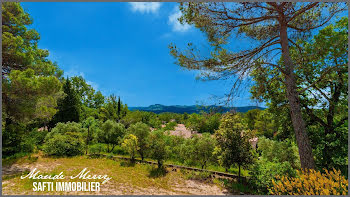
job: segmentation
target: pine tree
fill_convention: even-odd
[[[120,119],[121,106],[120,95],[118,98],[117,111],[118,119]]]

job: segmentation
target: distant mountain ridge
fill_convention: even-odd
[[[169,112],[178,113],[185,113],[185,112],[189,114],[194,113],[198,113],[201,111],[209,112],[212,111],[223,113],[234,110],[237,112],[242,112],[244,113],[248,111],[253,109],[257,109],[264,110],[265,108],[254,106],[233,107],[216,106],[214,105],[207,106],[191,105],[172,105],[168,106],[159,104],[155,104],[147,107],[129,107],[130,111],[135,111],[139,110],[140,111],[145,111],[157,113]]]

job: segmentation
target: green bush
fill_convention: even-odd
[[[86,128],[82,128],[82,125],[80,123],[72,122],[63,123],[59,122],[47,135],[45,139],[49,139],[55,135],[58,134],[64,134],[68,132],[73,133],[82,133],[86,132]]]
[[[255,187],[258,190],[263,193],[267,194],[268,190],[266,189],[272,185],[272,180],[275,180],[275,176],[284,176],[295,177],[297,172],[296,170],[300,168],[300,163],[298,155],[298,150],[296,146],[293,142],[289,140],[281,141],[277,141],[264,138],[259,138],[258,147],[258,152],[262,153],[258,161],[254,165],[251,171],[251,182]]]
[[[120,155],[127,155],[128,153],[120,146],[116,146],[112,152],[113,154]]]
[[[297,170],[293,169],[293,168],[290,163],[286,161],[281,163],[277,161],[271,162],[263,158],[259,160],[258,160],[256,164],[253,167],[251,171],[251,176],[250,181],[255,188],[256,189],[262,193],[267,194],[268,192],[268,187],[270,187],[273,185],[272,180],[275,180],[276,176],[284,176],[295,177],[297,173]]]
[[[88,153],[89,152],[91,154],[100,154],[104,152],[106,152],[106,148],[104,144],[97,143],[99,144],[94,144],[90,146],[89,147]]]
[[[2,137],[2,153],[4,158],[10,156],[11,156],[17,153],[23,152],[23,143],[22,143],[24,139],[23,137],[25,132],[25,125],[19,124],[8,124],[10,125],[5,125],[7,126],[3,128]]]
[[[43,145],[43,150],[47,155],[54,156],[72,156],[79,155],[83,154],[84,150],[84,142],[81,133],[69,132],[68,132],[64,134],[56,134],[46,140],[44,146]]]
[[[44,142],[46,135],[47,137],[48,131],[44,130],[45,131],[39,131],[35,128],[25,136],[25,142],[34,145],[39,149],[41,149]]]

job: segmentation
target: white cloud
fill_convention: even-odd
[[[79,71],[78,67],[76,66],[73,67],[69,70],[64,73],[65,74],[64,76],[70,77],[79,76],[83,77],[86,81],[87,84],[91,85],[91,86],[96,92],[99,88],[99,85],[96,83],[92,81],[90,81],[85,78],[85,74],[83,72]]]
[[[83,72],[79,71],[78,67],[76,66],[72,66],[74,67],[70,68],[70,70],[64,72],[65,76],[71,77],[76,76],[80,76],[84,77],[85,76]]]
[[[99,85],[97,83],[90,81],[87,80],[86,83],[90,85],[91,85],[92,88],[96,91],[99,89]]]
[[[189,24],[185,23],[186,24],[181,24],[178,20],[182,15],[181,11],[177,9],[170,15],[169,14],[168,23],[168,24],[172,26],[172,30],[176,32],[184,32],[188,31],[191,27]]]
[[[160,8],[161,4],[160,2],[129,2],[130,5],[133,12],[150,13],[157,13]]]

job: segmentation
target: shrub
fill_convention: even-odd
[[[261,156],[257,162],[253,165],[253,169],[251,171],[251,177],[250,181],[254,187],[262,193],[268,193],[268,187],[272,187],[272,180],[274,180],[276,176],[284,176],[295,177],[297,173],[296,169],[300,169],[300,164],[296,145],[291,142],[290,140],[286,140],[281,142],[264,138],[259,138],[258,146],[258,150],[261,154]]]
[[[89,148],[89,153],[92,154],[99,154],[106,151],[106,149],[104,145],[105,144],[101,144],[99,143],[97,144],[91,145]]]
[[[136,154],[139,148],[138,145],[138,140],[136,136],[132,134],[129,134],[125,136],[122,144],[122,148],[129,153],[131,161],[134,162]]]
[[[203,181],[211,180],[212,175],[211,174],[210,172],[193,171],[190,171],[185,175],[186,179],[196,180]]]
[[[166,145],[166,137],[164,134],[164,132],[157,130],[159,131],[153,131],[150,136],[150,157],[153,159],[157,160],[158,166],[158,168],[161,168],[165,159],[167,159],[169,155],[169,146]]]
[[[250,183],[261,193],[267,194],[268,192],[268,187],[272,187],[272,182],[275,178],[277,176],[282,176],[287,175],[290,177],[295,177],[297,172],[296,170],[292,168],[291,164],[288,162],[282,162],[282,163],[275,161],[276,162],[267,161],[266,159],[262,158],[255,163],[252,169],[250,175],[251,173]]]
[[[119,146],[116,146],[114,150],[112,152],[113,154],[120,155],[127,155],[128,154],[122,147],[118,145]]]
[[[262,157],[267,159],[267,161],[270,161],[285,162],[285,161],[290,163],[292,167],[296,169],[300,169],[300,162],[299,158],[298,149],[296,145],[291,140],[287,139],[283,141],[277,141],[268,139],[261,137],[263,138],[259,138],[258,147],[258,152],[260,152]]]
[[[59,122],[52,130],[52,131],[48,133],[47,137],[49,138],[54,135],[57,134],[64,134],[68,132],[74,133],[72,132],[78,133],[82,133],[86,131],[86,129],[81,127],[83,126],[80,123],[72,122],[63,123]]]
[[[41,149],[44,142],[46,135],[47,137],[48,131],[44,130],[45,131],[39,131],[36,129],[34,129],[34,130],[28,133],[25,137],[25,143],[30,143],[28,144],[34,145],[40,149]]]
[[[102,124],[102,129],[97,132],[97,137],[98,135],[99,142],[106,143],[107,145],[107,152],[109,152],[113,151],[114,147],[119,144],[120,141],[123,137],[125,133],[125,129],[124,125],[120,123],[115,123],[117,122],[110,120],[108,120]],[[110,150],[110,145],[112,145],[112,147]]]
[[[273,187],[269,188],[270,194],[277,195],[348,195],[348,180],[346,180],[344,176],[342,176],[340,171],[334,169],[331,171],[325,170],[325,174],[314,170],[306,171],[298,171],[298,177],[296,178],[286,176],[282,176],[279,181],[273,181]]]
[[[138,151],[140,155],[142,160],[144,160],[145,154],[147,153],[149,146],[149,142],[150,128],[147,124],[140,122],[137,123],[132,125],[127,129],[127,130],[129,134],[132,134],[136,136],[138,141],[137,144],[139,148]]]
[[[43,145],[43,150],[47,155],[58,156],[73,156],[83,154],[84,150],[84,144],[82,136],[80,133],[68,132],[65,134],[56,134],[46,140],[44,146]]]

